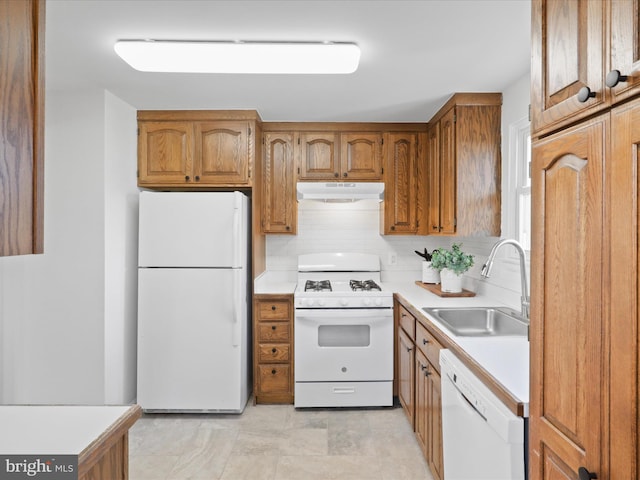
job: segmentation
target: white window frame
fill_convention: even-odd
[[[531,195],[530,176],[531,145],[530,128],[530,122],[527,115],[509,125],[509,140],[508,160],[506,164],[506,171],[503,197],[505,220],[505,232],[507,237],[516,239],[525,246],[525,250],[528,259],[531,253],[527,246],[530,242],[530,224],[529,228],[529,239],[524,241],[520,234],[520,218],[519,205],[522,195]],[[508,249],[507,258],[517,260],[518,256],[515,249]]]

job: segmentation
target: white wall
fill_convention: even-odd
[[[105,390],[105,352],[113,350],[105,345],[105,303],[106,281],[115,282],[114,278],[105,275],[106,247],[119,233],[108,235],[105,228],[112,228],[113,218],[106,222],[106,205],[111,197],[113,188],[105,179],[105,173],[116,166],[107,166],[118,154],[106,149],[106,141],[118,136],[115,123],[122,119],[124,109],[102,90],[69,93],[47,92],[45,114],[45,200],[44,255],[0,258],[0,295],[2,331],[2,403],[40,403],[103,404],[107,396]],[[135,111],[131,115],[135,125]]]
[[[104,325],[105,347],[105,403],[114,404],[131,402],[136,396],[137,285],[138,192],[136,179],[137,161],[137,134],[136,109],[109,93],[105,92],[105,145],[104,180],[105,192],[104,200],[105,246],[104,260],[105,278],[105,312]]]

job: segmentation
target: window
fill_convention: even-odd
[[[527,117],[511,124],[509,128],[509,151],[506,194],[505,199],[506,229],[510,237],[519,241],[527,253],[531,248],[531,147],[530,122]]]

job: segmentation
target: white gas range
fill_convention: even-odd
[[[393,376],[393,293],[385,289],[380,279],[380,261],[377,255],[354,253],[333,253],[300,255],[298,263],[298,283],[294,294],[295,304],[295,407],[391,406],[393,402],[392,386]]]

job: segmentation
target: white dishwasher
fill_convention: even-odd
[[[441,350],[440,357],[442,388],[442,418],[444,469],[444,480],[521,480],[526,478],[525,444],[525,420],[515,415],[449,350]]]

